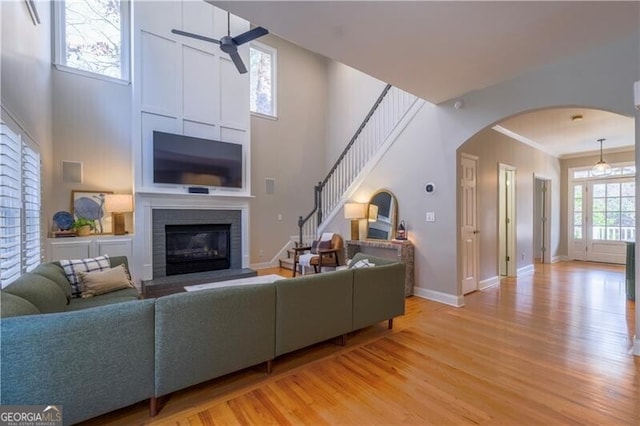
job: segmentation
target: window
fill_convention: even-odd
[[[129,80],[129,2],[121,0],[67,0],[54,2],[56,23],[56,64],[58,68],[84,73],[97,74],[101,76],[118,80]]]
[[[253,42],[250,46],[250,109],[252,113],[273,117],[277,117],[276,100],[276,73],[277,51],[274,49],[261,43]]]
[[[42,250],[40,226],[41,194],[40,172],[41,168],[39,154],[22,141],[20,136],[11,131],[6,125],[1,123],[0,159],[0,286],[4,287],[19,277],[21,273],[30,271],[40,264]]]
[[[635,241],[635,181],[631,180],[607,183],[595,183],[592,188],[592,195],[593,199],[592,204],[592,234],[594,240],[625,241]]]

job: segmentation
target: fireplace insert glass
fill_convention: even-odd
[[[231,224],[199,224],[197,225],[165,225],[166,247],[166,276],[217,270],[230,268],[230,232]]]

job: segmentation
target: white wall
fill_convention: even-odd
[[[533,264],[536,256],[533,230],[534,210],[534,175],[551,179],[551,215],[549,223],[551,227],[551,241],[547,244],[553,258],[558,255],[560,236],[560,190],[561,184],[560,161],[556,158],[506,136],[489,128],[478,133],[462,145],[457,152],[478,155],[477,187],[479,242],[479,281],[492,279],[499,275],[498,266],[499,243],[498,232],[498,206],[499,202],[498,165],[502,163],[516,168],[516,194],[515,219],[516,239],[515,260],[517,270]]]
[[[330,61],[328,69],[328,102],[326,160],[327,168],[331,167],[346,146],[382,91],[386,84],[366,74],[338,62]]]
[[[71,211],[71,190],[95,191],[111,191],[115,193],[131,193],[133,185],[131,146],[131,85],[119,83],[54,69],[53,74],[53,127],[54,149],[52,166],[53,172],[53,196],[49,207],[55,210]],[[82,162],[83,174],[83,183],[74,183],[64,182],[62,178],[62,161]],[[133,233],[133,228],[130,213],[126,217],[126,228]],[[51,227],[51,215],[47,219],[47,224]]]
[[[443,300],[463,303],[458,270],[458,233],[456,216],[457,208],[456,149],[478,132],[507,118],[526,111],[544,108],[570,105],[596,108],[632,116],[634,112],[631,86],[637,79],[640,36],[636,34],[598,49],[554,63],[494,86],[464,95],[464,108],[456,111],[452,101],[437,105],[425,104],[417,115],[355,195],[365,199],[378,188],[388,188],[397,195],[399,206],[399,218],[405,220],[409,228],[409,237],[416,246],[416,281],[418,293]],[[439,189],[429,196],[424,191],[424,183],[434,181]],[[425,223],[425,211],[435,211],[436,223]],[[331,225],[338,229],[346,229],[345,219],[336,218]]]
[[[187,185],[161,185],[153,183],[153,130],[161,131],[242,144],[245,163],[242,190],[220,189],[215,192],[250,195],[250,169],[249,74],[239,74],[228,56],[220,51],[219,45],[171,33],[172,28],[218,39],[227,34],[227,12],[201,1],[134,2],[134,56],[133,145],[136,191],[174,193],[187,194]],[[232,15],[231,24],[231,34],[239,34],[249,29],[249,22]],[[248,46],[239,48],[244,63],[248,65]]]
[[[240,74],[227,54],[222,53],[218,44],[174,34],[170,30],[177,29],[217,39],[227,34],[227,13],[209,3],[185,0],[166,2],[134,2],[133,54],[133,68],[132,147],[136,198],[133,274],[144,280],[153,279],[153,247],[152,224],[153,210],[157,208],[207,210],[240,210],[242,215],[241,236],[242,267],[249,267],[249,202],[251,194],[251,157],[249,100],[249,74]],[[210,187],[210,194],[189,194],[187,185],[159,184],[153,182],[153,130],[241,144],[243,148],[243,188]],[[241,34],[249,29],[249,22],[231,15],[230,34]],[[237,49],[246,65],[248,64],[248,44]]]
[[[0,2],[1,28],[1,39],[0,90],[2,109],[2,119],[16,132],[23,135],[23,139],[31,141],[40,151],[43,167],[42,181],[43,187],[43,203],[44,209],[43,220],[52,215],[54,211],[50,206],[53,198],[52,191],[54,185],[51,168],[53,151],[52,130],[52,87],[51,64],[51,7],[48,1],[37,1],[36,5],[41,21],[40,25],[34,26],[24,1],[4,1]]]
[[[325,153],[326,149],[326,127],[328,110],[327,77],[328,60],[324,57],[311,52],[273,35],[269,35],[258,39],[262,43],[277,49],[278,107],[278,118],[274,119],[257,116],[251,116],[252,185],[251,216],[251,263],[256,267],[277,265],[278,254],[289,241],[291,236],[297,235],[297,220],[300,215],[306,215],[313,207],[313,186],[326,175]],[[275,179],[275,193],[267,194],[265,188],[266,178]]]

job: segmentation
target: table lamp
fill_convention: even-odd
[[[366,217],[366,204],[358,203],[346,203],[344,206],[344,217],[347,219],[351,219],[351,240],[359,240],[359,220]]]
[[[112,213],[113,223],[113,231],[114,235],[123,235],[126,233],[125,228],[125,224],[124,213],[133,211],[133,198],[131,194],[106,194],[105,201],[105,211]]]

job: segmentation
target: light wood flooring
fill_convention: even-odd
[[[524,425],[593,424],[604,425],[640,425],[640,358],[628,354],[634,332],[634,303],[625,300],[624,267],[576,262],[568,262],[551,265],[536,265],[536,271],[515,279],[504,279],[500,285],[468,296],[464,308],[455,308],[414,297],[407,298],[407,314],[395,321],[393,330],[388,331],[385,322],[352,334],[344,348],[327,342],[275,359],[271,376],[258,366],[175,393],[166,398],[160,414],[151,420],[144,402],[92,420],[89,424],[147,424],[170,425],[255,424],[413,424],[453,425],[465,424]]]

